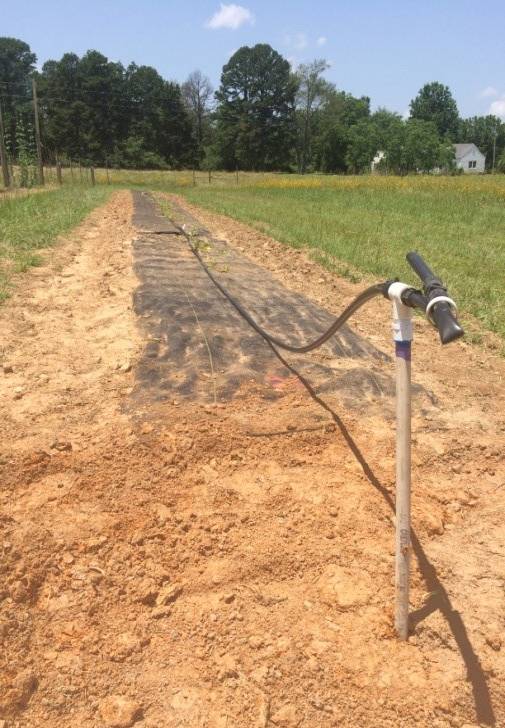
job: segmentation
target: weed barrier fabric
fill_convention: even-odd
[[[225,401],[237,396],[248,384],[258,386],[265,398],[276,398],[292,384],[293,376],[269,345],[249,325],[214,286],[176,226],[162,216],[151,195],[134,191],[134,224],[142,231],[134,242],[134,267],[140,283],[134,297],[134,308],[148,341],[139,362],[134,398],[158,402],[183,397],[205,402]],[[241,255],[224,241],[213,238],[196,219],[174,206],[175,218],[198,242],[200,252],[221,282],[260,324],[295,341],[305,341],[324,331],[334,321],[334,314],[324,310],[305,297],[287,289],[265,270]],[[360,408],[372,399],[392,399],[394,395],[394,378],[377,366],[390,358],[346,326],[321,349],[321,355],[289,355],[290,362],[300,367],[319,392],[337,392],[348,406]]]

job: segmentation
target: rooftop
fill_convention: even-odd
[[[455,154],[456,158],[461,158],[474,149],[476,149],[482,154],[478,148],[474,143],[459,143],[453,145],[455,150]]]

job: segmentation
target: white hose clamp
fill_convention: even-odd
[[[436,325],[431,315],[431,310],[437,303],[444,302],[448,303],[452,309],[454,314],[457,315],[457,306],[455,302],[450,297],[443,295],[435,297],[428,302],[425,313],[427,318],[434,326]]]

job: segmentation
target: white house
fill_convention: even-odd
[[[455,156],[455,161],[457,169],[462,169],[464,173],[485,173],[485,157],[474,143],[462,143],[460,144],[454,144]]]

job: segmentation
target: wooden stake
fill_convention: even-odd
[[[0,159],[2,170],[3,179],[3,183],[5,188],[10,188],[10,178],[8,161],[6,148],[5,146],[4,129],[2,111],[1,102],[0,105]]]
[[[110,184],[109,169],[108,158],[106,158],[106,174],[107,184]]]
[[[90,169],[91,185],[94,186],[95,186],[95,172],[94,167],[91,166]]]
[[[57,161],[56,164],[56,168],[57,180],[60,186],[61,185],[63,184],[62,176],[62,172],[61,165],[59,161]]]
[[[194,168],[192,173],[193,179],[193,186],[196,186],[196,179],[195,170]]]
[[[210,168],[208,171],[208,178],[209,184],[211,184],[212,178],[212,174]]]
[[[34,78],[32,78],[32,90],[34,111],[35,129],[36,144],[38,165],[38,177],[40,185],[44,186],[45,182],[44,177],[44,172],[42,154],[42,147],[41,142],[39,118],[38,103],[36,82]]]

